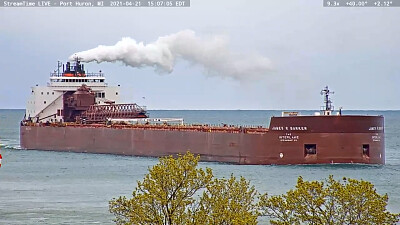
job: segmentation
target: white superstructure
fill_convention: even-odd
[[[119,103],[119,86],[108,86],[105,80],[104,74],[100,71],[97,73],[85,73],[83,65],[78,61],[71,63],[67,62],[66,68],[62,65],[63,69],[61,73],[59,70],[62,64],[58,64],[58,72],[50,73],[50,82],[45,86],[37,86],[32,87],[30,96],[27,103],[25,118],[35,121],[46,122],[54,122],[63,121],[63,97],[66,92],[75,92],[78,88],[84,84],[91,88],[95,95],[97,104],[104,104],[108,102],[112,102]]]

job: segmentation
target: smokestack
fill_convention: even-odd
[[[70,59],[77,57],[84,62],[89,62],[96,61],[97,63],[118,61],[130,66],[138,68],[145,67],[154,67],[157,72],[165,72],[172,73],[176,60],[180,58],[201,66],[210,74],[238,79],[245,79],[249,77],[254,77],[266,75],[272,70],[271,61],[267,58],[257,54],[247,55],[232,52],[228,47],[227,39],[220,36],[214,36],[207,38],[199,38],[192,30],[185,30],[180,32],[158,38],[155,42],[147,44],[142,43],[130,38],[124,38],[113,46],[105,46],[101,45],[95,48],[73,54]]]

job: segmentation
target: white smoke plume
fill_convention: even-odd
[[[121,61],[127,65],[138,68],[147,66],[154,67],[159,72],[172,72],[177,59],[181,58],[195,64],[201,65],[209,74],[230,77],[237,79],[245,79],[248,77],[255,77],[268,74],[272,69],[270,60],[260,55],[245,55],[232,52],[227,46],[228,41],[224,37],[216,36],[205,38],[197,37],[193,31],[189,30],[185,30],[174,34],[160,37],[153,43],[145,44],[142,42],[138,42],[130,38],[124,38],[113,46],[105,46],[101,45],[95,48],[89,50],[76,53],[70,56],[70,61],[77,57],[84,62],[89,62],[96,61],[96,63]]]

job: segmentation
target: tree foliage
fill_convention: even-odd
[[[257,224],[257,219],[258,215],[257,206],[255,200],[257,193],[254,186],[250,186],[250,182],[241,176],[239,181],[232,174],[230,179],[214,179],[203,194],[200,200],[200,209],[197,224],[233,224],[238,225],[245,224],[249,225],[253,224]]]
[[[172,156],[160,158],[160,162],[156,165],[149,169],[149,173],[145,177],[143,181],[139,182],[130,199],[123,196],[116,199],[112,199],[109,203],[110,212],[115,215],[115,223],[120,224],[162,224],[164,225],[181,224],[255,224],[257,216],[256,208],[253,202],[256,194],[255,188],[250,186],[249,182],[242,178],[238,181],[232,175],[230,179],[217,179],[213,177],[212,170],[208,168],[205,169],[197,168],[199,157],[196,157],[190,153],[173,158]]]
[[[273,218],[272,224],[286,225],[293,224],[390,224],[394,224],[399,221],[399,214],[393,214],[387,211],[386,208],[388,199],[388,195],[379,195],[372,184],[367,181],[343,178],[343,181],[334,180],[330,175],[325,184],[323,181],[304,181],[302,177],[298,178],[296,188],[283,195],[269,197],[267,194],[262,195],[259,203],[262,214]]]
[[[165,225],[178,225],[182,224],[201,225],[207,224],[222,225],[248,225],[257,224],[257,219],[260,215],[272,218],[271,223],[280,225],[299,224],[326,224],[330,225],[343,224],[394,224],[399,221],[400,215],[391,213],[386,210],[388,195],[379,195],[372,184],[366,181],[343,178],[343,180],[334,180],[332,175],[325,181],[305,181],[299,176],[295,189],[289,191],[285,194],[276,196],[260,195],[254,187],[244,178],[236,179],[232,174],[230,178],[215,178],[210,168],[198,168],[199,157],[188,152],[175,158],[171,156],[160,158],[159,163],[150,168],[142,181],[138,181],[130,199],[124,196],[112,199],[109,203],[109,211],[115,215],[115,223],[120,224],[129,224],[142,225],[146,224]]]

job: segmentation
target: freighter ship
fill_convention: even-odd
[[[50,83],[44,87],[36,85],[32,90],[27,105],[25,118],[21,121],[20,132],[20,144],[23,149],[111,154],[156,157],[188,152],[201,155],[201,160],[241,164],[320,164],[343,163],[385,164],[384,121],[383,116],[343,115],[341,111],[335,112],[329,97],[331,93],[327,86],[320,92],[324,97],[324,106],[315,115],[301,115],[296,112],[283,112],[281,116],[271,117],[269,127],[251,127],[223,125],[219,126],[185,124],[182,119],[168,118],[149,118],[145,108],[134,104],[118,104],[119,86],[112,87],[107,84],[103,73],[86,73],[83,65],[78,60],[64,64],[59,64],[57,70],[50,75]]]

